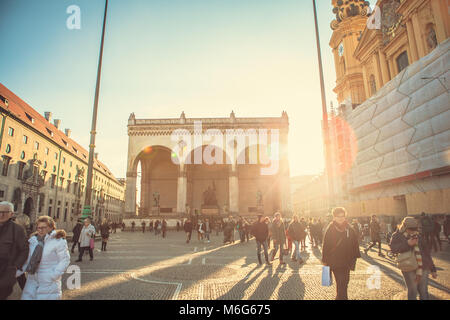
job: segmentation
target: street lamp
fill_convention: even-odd
[[[325,90],[323,72],[321,52],[319,36],[318,22],[317,20],[316,1],[314,0],[313,1],[314,16],[315,26],[317,47],[319,70],[321,90],[322,105],[323,119],[323,131],[325,146],[326,167],[326,171],[328,180],[329,198],[329,205],[330,207],[334,206],[334,191],[332,175],[331,154],[328,120],[327,108]]]
[[[107,16],[108,0],[106,0],[105,7],[103,25],[98,67],[96,85],[94,104],[90,139],[89,152],[88,168],[86,189],[85,204],[83,212],[83,215],[91,215],[92,212],[91,207],[92,186],[93,174],[94,152],[95,148],[95,141],[96,131],[97,115],[100,84],[103,52],[106,21]]]

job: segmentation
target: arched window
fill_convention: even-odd
[[[372,74],[369,79],[369,85],[370,91],[370,95],[373,96],[377,91],[375,76]]]

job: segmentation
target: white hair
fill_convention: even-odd
[[[12,214],[14,211],[14,205],[11,203],[7,201],[2,201],[1,203],[0,201],[0,206],[8,206],[9,208],[9,210]]]

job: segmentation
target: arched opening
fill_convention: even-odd
[[[190,160],[190,164],[186,164],[187,189],[186,199],[187,209],[187,214],[196,215],[202,215],[202,208],[211,213],[204,214],[213,217],[218,214],[223,215],[229,206],[229,173],[231,169],[231,160],[222,148],[216,147],[209,149],[208,146],[204,145],[194,149],[185,157]],[[195,154],[202,154],[202,159],[201,163],[196,163]],[[210,156],[219,161],[214,161],[208,157]],[[213,208],[217,208],[216,212]]]
[[[33,199],[30,197],[26,199],[24,206],[23,213],[28,216],[30,217],[33,209]]]
[[[179,172],[179,166],[172,161],[172,153],[170,149],[160,146],[149,146],[142,151],[137,158],[138,164],[141,168],[140,181],[140,192],[139,215],[144,216],[148,216],[175,213],[177,206],[177,184]]]

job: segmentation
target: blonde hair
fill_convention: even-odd
[[[63,230],[62,229],[56,230],[56,224],[54,220],[54,219],[49,216],[40,216],[36,221],[36,225],[38,225],[40,223],[46,223],[51,229],[56,231],[56,237],[57,239],[62,238],[66,238],[66,232]],[[32,236],[37,234],[37,232],[36,232],[32,234]]]

